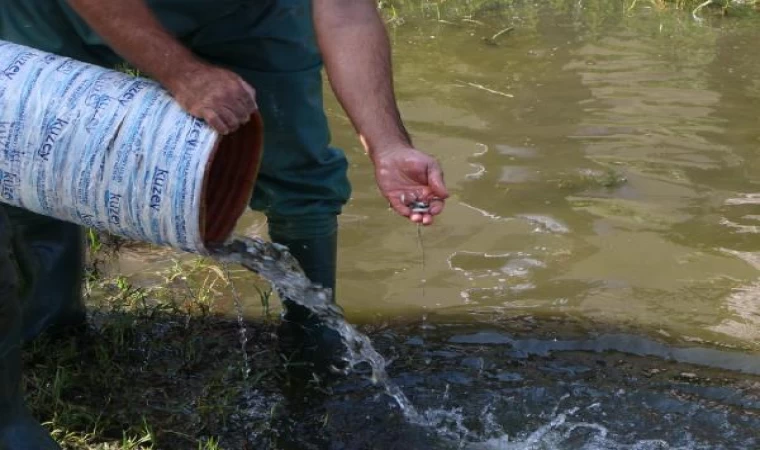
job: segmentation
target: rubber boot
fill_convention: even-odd
[[[6,215],[0,209],[0,450],[59,450],[60,448],[53,440],[48,433],[31,415],[24,403],[21,385],[21,310],[18,292],[18,276],[10,254],[10,228]]]
[[[346,348],[337,332],[325,324],[305,307],[286,298],[282,300],[284,309],[278,333],[280,351],[291,362],[298,364],[305,364],[316,374],[325,375],[342,371],[345,367],[344,357]],[[312,282],[332,290],[330,301],[335,302],[338,233],[337,228],[337,219],[332,217],[327,227],[319,226],[303,231],[305,224],[295,219],[289,220],[269,220],[269,231],[272,241],[287,246],[290,252],[299,262],[306,275]],[[322,235],[319,231],[327,233]]]
[[[23,315],[22,341],[28,342],[43,332],[53,335],[63,335],[70,332],[77,332],[86,328],[86,316],[82,293],[82,283],[85,259],[83,230],[80,226],[26,211],[18,208],[3,206],[9,217],[13,228],[13,239],[12,246],[19,269],[22,282],[21,288]]]
[[[14,336],[4,328],[0,339],[2,348],[0,358],[0,450],[60,450],[60,446],[55,442],[43,426],[36,420],[32,416],[24,404],[21,388],[21,368],[20,337],[17,329]],[[0,313],[5,314],[9,312],[4,310]],[[17,312],[20,316],[20,308]]]

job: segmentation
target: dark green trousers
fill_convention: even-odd
[[[252,209],[264,212],[270,218],[270,231],[284,240],[320,237],[335,233],[335,219],[350,196],[351,190],[347,177],[347,161],[342,151],[330,145],[330,135],[323,108],[321,60],[314,36],[310,0],[147,0],[150,6],[164,25],[202,58],[235,71],[254,86],[265,125],[265,145],[261,167],[251,204]],[[107,67],[114,67],[122,61],[63,0],[1,0],[0,5],[0,38]],[[34,241],[34,229],[44,234],[44,243],[24,253],[32,257],[20,262],[23,275],[33,279],[56,278],[55,292],[79,296],[78,284],[81,271],[71,269],[81,267],[82,237],[79,227],[0,205],[7,210],[13,226],[26,229],[27,243]],[[31,337],[44,328],[54,310],[49,293],[41,292],[38,299],[22,300],[25,310],[37,313],[26,315],[24,336]],[[42,310],[50,312],[40,324],[30,323]],[[46,257],[54,254],[61,256],[55,262]],[[49,245],[66,243],[65,249]]]

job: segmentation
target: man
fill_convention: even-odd
[[[267,214],[271,240],[288,246],[313,281],[335,288],[337,216],[351,195],[344,153],[329,145],[329,133],[322,105],[321,69],[324,65],[334,91],[352,121],[375,167],[377,185],[394,210],[413,222],[429,225],[442,210],[447,194],[438,163],[413,147],[403,125],[394,98],[388,38],[373,0],[0,0],[0,38],[108,67],[126,61],[162,84],[189,113],[202,118],[221,133],[230,133],[245,123],[257,108],[265,121],[266,142],[262,165],[251,207]],[[0,450],[51,449],[59,448],[26,409],[20,390],[20,344],[44,331],[55,332],[82,325],[85,318],[80,289],[83,253],[81,228],[6,206],[0,208]],[[320,324],[285,298],[284,325],[302,330],[299,339],[329,352],[329,340]],[[408,205],[415,199],[431,203],[427,213],[413,213]]]

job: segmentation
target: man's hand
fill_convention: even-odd
[[[193,69],[179,70],[165,80],[159,80],[172,94],[178,103],[191,115],[202,118],[211,126],[221,134],[230,134],[249,121],[252,114],[257,108],[254,89],[235,73],[221,68],[199,63]]]
[[[413,222],[428,225],[433,224],[433,217],[443,211],[445,199],[449,196],[444,183],[442,171],[437,161],[430,156],[411,147],[402,147],[377,153],[374,159],[377,184],[393,209],[400,215],[410,218]],[[426,213],[415,213],[410,206],[416,201],[423,202],[431,206]]]
[[[160,24],[144,0],[124,0],[114,1],[92,0],[67,0],[74,10],[120,55],[137,68],[151,76],[171,92],[177,101],[189,114],[203,119],[221,134],[231,133],[247,122],[256,109],[254,90],[237,75],[227,70],[211,66],[199,59]]]
[[[356,129],[364,146],[375,165],[377,183],[382,193],[396,212],[416,223],[432,224],[434,216],[442,212],[445,200],[448,196],[439,164],[430,156],[415,149],[401,119],[395,98],[388,36],[374,0],[314,0],[314,14],[316,35],[333,89]],[[410,207],[416,200],[430,205],[429,209],[422,213],[414,213]]]

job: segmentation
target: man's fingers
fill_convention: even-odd
[[[217,113],[220,117],[225,123],[228,130],[227,134],[231,133],[237,130],[240,126],[240,120],[232,110],[225,107],[223,107],[218,109]]]
[[[230,130],[226,124],[218,114],[214,111],[208,108],[201,110],[201,117],[213,128],[220,134],[224,135],[228,134]]]
[[[247,95],[246,95],[241,98],[250,115],[258,109],[256,99],[256,93],[254,89],[248,83],[241,79],[241,84],[243,89]]]
[[[402,202],[400,198],[393,196],[389,199],[391,208],[395,210],[399,214],[405,217],[410,217],[412,214],[411,208]]]
[[[444,183],[443,174],[442,170],[438,164],[432,164],[428,166],[428,174],[427,172],[429,186],[433,193],[433,195],[441,199],[446,199],[449,195]]]
[[[234,105],[234,111],[241,125],[248,122],[256,109],[255,94],[250,86],[241,79],[239,82],[239,89],[236,89],[228,105]]]
[[[425,213],[413,213],[409,218],[412,222],[426,226],[432,224],[434,219],[433,215]]]
[[[235,103],[235,107],[232,111],[235,115],[236,118],[239,125],[242,125],[248,122],[251,118],[252,110],[247,107],[242,99],[238,99]]]
[[[439,214],[443,211],[445,204],[445,202],[441,199],[435,199],[430,202],[430,206],[429,213],[434,216]]]
[[[249,122],[253,114],[257,109],[255,89],[238,75],[228,70],[204,64],[200,64],[192,74],[179,75],[176,80],[166,83],[172,95],[184,110],[196,117],[202,118],[220,134],[228,134],[235,131],[243,124]]]

